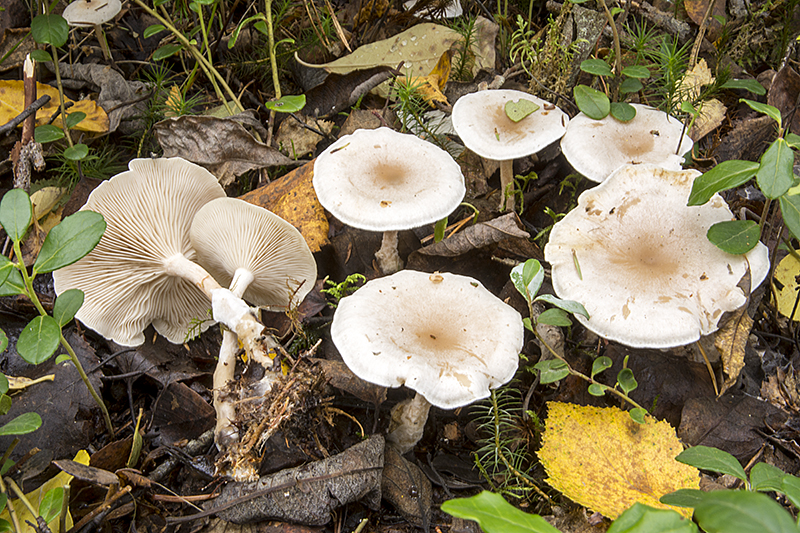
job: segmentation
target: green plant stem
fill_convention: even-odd
[[[28,499],[22,491],[14,481],[13,479],[9,478],[4,479],[8,487],[23,504],[31,514],[34,517],[38,516],[38,512],[32,505]]]
[[[181,43],[192,55],[206,74],[213,86],[217,95],[222,101],[229,113],[234,114],[223,93],[217,83],[223,88],[230,98],[238,107],[238,112],[241,112],[244,108],[236,95],[224,79],[215,68],[185,36],[173,25],[165,18],[149,7],[141,0],[132,0],[139,6],[156,19],[163,25],[172,32]]]
[[[62,129],[70,147],[74,147],[74,144],[67,126],[67,118],[64,94],[58,59],[58,52],[55,46],[51,46],[51,51],[53,58],[53,63],[55,72],[58,91],[62,125]]]
[[[765,203],[761,214],[761,218],[759,222],[759,229],[763,239],[763,233],[765,225],[765,222],[769,213],[769,210],[771,206],[771,199],[767,198]]]
[[[60,331],[60,342],[67,352],[71,359],[90,394],[102,412],[107,429],[111,438],[114,438],[115,432],[107,409],[102,399],[95,390],[83,368],[73,349]],[[14,253],[18,260],[17,267],[22,275],[28,297],[42,316],[49,316],[37,296],[32,285],[33,278],[28,275],[26,267],[24,263],[19,240],[13,243]]]
[[[15,533],[21,533],[21,529],[18,517],[14,506],[11,498],[7,498],[6,505],[9,511],[9,515],[11,519],[13,530],[14,528]],[[0,477],[0,491],[8,496],[8,489],[2,477]]]
[[[621,76],[622,66],[620,39],[614,19],[607,6],[604,0],[599,0],[605,12],[612,30],[615,58],[615,76]],[[618,84],[614,82],[614,91],[613,100],[616,101],[617,97],[617,90]]]

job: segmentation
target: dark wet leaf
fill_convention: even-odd
[[[367,69],[353,71],[347,74],[329,74],[322,83],[306,92],[306,99],[305,114],[316,117],[323,117],[346,110],[365,94],[381,83],[388,79],[397,72],[392,68],[387,66],[379,66]]]
[[[420,254],[450,257],[454,257],[468,252],[472,250],[495,244],[507,238],[528,238],[529,234],[521,229],[516,214],[512,212],[497,218],[471,226],[456,234],[437,243],[425,247],[418,250]]]

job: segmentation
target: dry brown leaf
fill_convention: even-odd
[[[699,488],[699,471],[693,467],[679,463],[674,458],[684,449],[673,429],[667,422],[657,422],[648,417],[643,425],[633,421],[628,413],[617,408],[601,408],[548,401],[548,412],[542,447],[537,453],[548,474],[547,482],[572,500],[613,520],[636,502],[663,509],[672,509],[690,518],[692,509],[669,507],[658,501],[661,496],[682,488]]]
[[[715,41],[719,36],[722,26],[718,20],[712,17],[726,17],[725,9],[727,1],[723,0],[716,0],[712,11],[707,30],[707,34],[710,41]],[[711,0],[685,0],[684,5],[687,13],[693,22],[700,27]]]
[[[734,313],[732,318],[714,334],[714,343],[721,356],[725,378],[719,393],[723,393],[736,383],[741,371],[744,367],[745,350],[753,323],[753,319],[747,314],[747,306],[744,305]]]
[[[85,113],[86,117],[73,128],[76,130],[97,133],[107,132],[109,127],[109,121],[105,111],[94,101],[87,99],[74,102],[65,97],[66,102],[74,103],[68,110],[68,114],[79,112]],[[0,124],[5,124],[21,113],[25,108],[23,82],[18,80],[2,80],[0,84]],[[36,126],[47,124],[50,118],[59,109],[59,95],[58,90],[45,84],[37,83],[37,97],[48,95],[52,98],[48,103],[36,112]],[[62,127],[61,115],[52,123],[58,127]]]
[[[690,133],[690,137],[696,142],[721,125],[725,118],[727,109],[718,99],[711,99],[703,101],[699,116],[695,122]]]
[[[418,250],[420,254],[448,257],[454,257],[476,249],[497,243],[507,238],[530,238],[529,234],[521,229],[515,213],[511,212],[498,218],[471,226],[453,236]]]
[[[399,77],[397,81],[398,84],[407,84],[416,88],[416,91],[434,108],[433,101],[448,104],[447,99],[443,93],[445,87],[449,77],[451,68],[451,58],[453,54],[452,50],[447,50],[442,54],[433,70],[427,76]]]
[[[313,171],[313,160],[281,178],[242,196],[241,199],[265,208],[286,220],[300,231],[312,252],[318,252],[328,241],[327,237],[329,226],[323,207],[319,203],[312,185]]]
[[[296,120],[292,117],[287,117],[280,124],[275,140],[282,152],[292,158],[297,158],[302,157],[314,151],[317,145],[324,137],[309,129],[304,127]],[[312,118],[301,115],[295,115],[299,118],[306,124],[326,134],[330,134],[334,126],[333,122],[325,120],[316,120]]]

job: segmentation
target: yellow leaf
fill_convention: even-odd
[[[313,171],[313,160],[279,179],[246,194],[239,198],[267,209],[285,220],[297,228],[303,236],[312,252],[318,252],[328,241],[327,237],[329,226],[323,208],[319,202],[312,185]]]
[[[33,507],[38,511],[40,503],[46,493],[55,488],[68,486],[74,477],[64,472],[60,472],[38,488],[25,494],[26,497]],[[15,509],[20,525],[20,529],[19,533],[36,533],[36,530],[29,524],[36,524],[36,519],[19,499],[15,499],[11,501]],[[80,450],[73,460],[84,465],[88,465],[90,457],[86,451]],[[52,531],[57,531],[59,518],[55,517],[48,525]],[[0,519],[4,519],[10,523],[11,521],[8,509],[7,507],[0,515]],[[71,528],[73,524],[72,518],[68,511],[66,519],[66,528]]]
[[[446,96],[442,93],[448,80],[451,68],[451,61],[452,51],[448,50],[442,54],[433,70],[427,76],[415,76],[410,78],[402,77],[398,79],[397,83],[410,83],[423,98],[432,105],[433,100],[447,104]]]
[[[777,308],[779,313],[796,321],[800,321],[800,304],[795,310],[795,306],[800,290],[800,280],[797,279],[800,275],[800,262],[795,256],[790,254],[783,258],[776,268],[774,276],[775,280],[781,284],[783,287],[776,291]]]
[[[679,91],[685,95],[684,100],[695,100],[699,95],[703,86],[709,85],[714,82],[714,78],[704,59],[699,59],[693,68],[685,74],[679,85]]]
[[[0,123],[6,123],[21,113],[24,109],[24,93],[23,82],[18,80],[1,80],[0,85]],[[68,114],[78,112],[86,113],[86,118],[73,128],[77,130],[98,133],[103,133],[108,131],[109,124],[108,117],[104,110],[97,105],[94,100],[79,100],[67,110]],[[36,126],[46,124],[59,107],[59,94],[57,89],[37,82],[37,91],[38,97],[50,95],[51,99],[48,104],[38,110],[36,116]],[[62,126],[61,115],[52,123],[58,127]],[[66,103],[72,101],[65,98]]]
[[[721,125],[726,115],[727,108],[718,99],[712,99],[703,101],[699,107],[700,112],[698,117],[694,124],[690,133],[690,137],[696,142]]]
[[[667,506],[657,501],[661,496],[682,488],[699,488],[699,473],[697,469],[673,460],[683,449],[672,427],[666,422],[657,422],[648,418],[644,424],[633,422],[628,413],[617,408],[602,408],[554,402],[549,402],[542,448],[537,453],[549,477],[546,482],[574,501],[613,520],[636,502],[664,509],[673,509],[690,518],[692,510]]]
[[[753,319],[747,314],[747,305],[743,305],[740,309],[734,312],[732,317],[714,335],[714,344],[720,354],[723,365],[723,371],[725,375],[725,380],[719,392],[720,395],[735,384],[744,365],[745,350],[753,323]]]
[[[67,191],[67,188],[57,187],[43,187],[43,188],[35,192],[31,195],[31,201],[33,205],[34,213],[36,219],[39,220],[52,211]]]

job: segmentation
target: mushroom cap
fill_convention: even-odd
[[[517,159],[536,153],[561,138],[565,133],[569,118],[564,112],[550,103],[525,92],[513,90],[484,90],[465,95],[458,99],[453,107],[452,116],[453,127],[466,147],[483,158],[500,161]],[[507,102],[517,102],[521,99],[532,101],[539,106],[537,110],[516,123],[507,116],[505,106]]]
[[[237,269],[246,269],[255,277],[242,296],[255,305],[276,309],[285,310],[293,304],[299,304],[312,289],[317,275],[316,262],[304,238],[296,228],[280,217],[263,208],[235,198],[218,198],[207,203],[195,215],[190,231],[191,243],[197,253],[197,262],[202,266],[223,286],[229,286]]]
[[[683,124],[678,120],[659,110],[640,104],[630,104],[637,109],[635,117],[630,122],[622,122],[609,115],[599,121],[580,113],[571,120],[561,141],[562,152],[574,169],[593,181],[602,182],[614,171],[627,164],[641,164],[648,163],[670,170],[682,170],[683,155],[692,149],[693,142],[688,135],[683,134]],[[680,138],[680,150],[677,150]]]
[[[80,288],[85,294],[85,302],[75,316],[93,330],[123,346],[135,346],[144,342],[143,332],[151,322],[159,333],[175,344],[183,342],[193,318],[205,318],[211,306],[209,300],[199,288],[189,281],[164,273],[164,260],[181,253],[191,260],[196,257],[189,238],[189,229],[195,214],[205,203],[226,195],[215,177],[204,168],[179,158],[161,159],[134,159],[129,164],[129,169],[102,183],[92,192],[82,210],[91,210],[102,214],[107,224],[106,231],[94,250],[77,262],[54,272],[55,292],[59,294],[70,288]],[[211,325],[205,321],[203,329]]]
[[[723,312],[735,310],[745,303],[746,297],[737,286],[750,264],[752,290],[763,281],[770,267],[766,247],[761,243],[745,255],[732,255],[722,251],[707,239],[708,228],[715,223],[732,219],[732,213],[719,194],[702,206],[686,206],[697,171],[669,171],[650,165],[626,165],[598,186],[581,194],[577,206],[552,228],[544,257],[552,265],[552,281],[555,292],[561,298],[581,302],[590,315],[589,319],[576,314],[576,319],[602,337],[633,347],[667,348],[688,344],[716,330]]]
[[[121,0],[75,0],[64,9],[62,15],[69,25],[79,27],[88,27],[103,24],[113,19],[121,10]]]
[[[459,166],[447,152],[413,135],[400,133],[385,127],[372,130],[358,130],[339,139],[318,156],[314,165],[313,187],[322,206],[344,223],[352,227],[373,231],[396,231],[416,228],[442,219],[458,207],[466,192],[463,176]]]
[[[491,390],[509,381],[517,370],[519,352],[523,346],[524,328],[519,313],[496,297],[473,278],[447,273],[429,273],[404,270],[395,274],[370,281],[353,294],[342,299],[337,307],[331,327],[332,338],[344,361],[355,374],[365,380],[382,386],[397,387],[404,384],[423,396],[431,404],[447,409],[459,407],[489,396]]]

